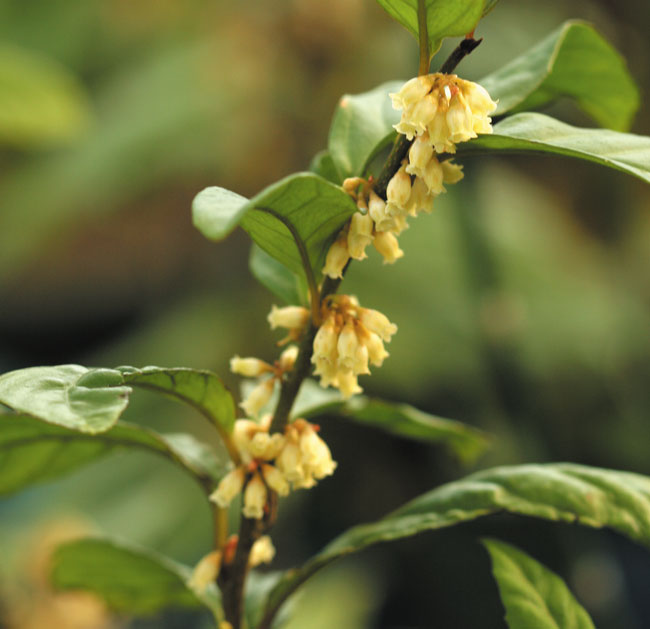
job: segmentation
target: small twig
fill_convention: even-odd
[[[483,40],[482,38],[477,40],[472,37],[468,38],[465,38],[452,52],[440,68],[439,72],[445,74],[449,74],[453,72],[462,59],[471,53]]]
[[[393,147],[376,181],[373,188],[377,195],[384,199],[386,198],[386,190],[390,180],[400,167],[403,159],[405,158],[411,144],[413,140],[408,140],[405,135],[398,134],[393,145]]]

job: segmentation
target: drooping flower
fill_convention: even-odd
[[[212,551],[201,559],[196,565],[188,582],[189,587],[199,594],[203,594],[209,585],[215,582],[219,574],[221,565],[222,557],[221,551]]]
[[[410,79],[397,93],[391,95],[394,109],[402,109],[401,120],[395,127],[398,132],[405,135],[411,141],[414,137],[428,135],[428,142],[437,153],[447,152],[454,153],[456,144],[476,137],[480,133],[492,133],[490,114],[495,110],[497,105],[482,86],[452,74],[435,73]]]
[[[274,557],[276,552],[270,537],[267,535],[263,535],[254,542],[249,555],[249,564],[251,567],[255,567],[263,563],[271,563]]]

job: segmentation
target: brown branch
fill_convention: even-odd
[[[472,37],[464,39],[452,52],[440,68],[439,72],[445,74],[449,74],[453,72],[462,59],[468,55],[483,41],[482,38],[477,40]]]

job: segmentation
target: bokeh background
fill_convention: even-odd
[[[241,230],[219,245],[205,241],[191,226],[190,201],[203,186],[220,185],[249,196],[286,174],[306,169],[313,154],[325,146],[332,112],[341,93],[364,91],[383,81],[410,77],[417,66],[417,45],[373,0],[187,0],[183,3],[163,0],[0,0],[0,371],[43,364],[191,366],[216,370],[236,391],[239,383],[227,373],[227,360],[235,353],[273,359],[275,339],[264,320],[274,298],[248,274],[249,240]],[[464,182],[438,201],[435,214],[419,218],[401,239],[406,258],[383,268],[377,256],[351,268],[346,284],[367,305],[385,311],[401,328],[389,348],[392,357],[363,384],[367,392],[472,424],[495,435],[493,447],[476,467],[527,462],[571,461],[650,474],[650,253],[650,188],[641,182],[593,165],[553,157],[487,157],[466,159]],[[486,554],[476,540],[487,533],[515,543],[562,574],[602,629],[650,627],[650,553],[611,533],[502,516],[373,550],[323,571],[299,599],[293,628],[506,628]],[[122,454],[90,466],[81,473],[0,501],[0,628],[204,627],[207,619],[177,611],[149,620],[114,619],[87,599],[52,597],[45,583],[48,547],[79,530],[100,531],[146,544],[193,565],[210,545],[210,514],[194,484],[161,461],[138,454]],[[336,475],[309,492],[300,492],[285,502],[274,536],[280,569],[304,560],[344,528],[380,516],[423,491],[469,472],[444,452],[331,419],[322,428],[340,466]],[[568,18],[589,19],[622,52],[641,87],[643,103],[632,131],[650,135],[650,6],[646,0],[502,1],[476,32],[486,40],[458,70],[475,81],[529,47]],[[191,411],[138,391],[127,418],[167,430],[188,430],[215,439]],[[551,112],[580,126],[592,124],[568,103],[559,103]]]

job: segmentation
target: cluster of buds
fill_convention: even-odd
[[[381,366],[387,355],[383,342],[389,342],[397,330],[397,326],[389,321],[387,317],[378,311],[360,307],[359,302],[353,296],[333,295],[323,305],[322,318],[323,322],[314,339],[312,361],[316,366],[314,373],[320,376],[320,383],[322,387],[333,386],[339,388],[345,398],[362,391],[358,384],[358,375],[369,374],[369,363],[375,366]]]
[[[497,106],[483,87],[473,82],[461,79],[452,74],[436,73],[417,77],[408,81],[397,93],[391,95],[394,109],[402,109],[401,121],[394,127],[398,132],[405,135],[410,140],[417,136],[427,136],[427,141],[437,153],[455,153],[457,143],[470,140],[478,135],[492,132],[490,113],[494,112]]]
[[[233,432],[233,440],[241,459],[241,464],[224,476],[210,498],[220,507],[225,508],[243,491],[243,515],[248,518],[259,519],[263,517],[271,490],[284,497],[291,489],[308,488],[314,486],[316,481],[332,474],[336,466],[327,444],[317,435],[318,427],[300,418],[287,425],[283,433],[268,434],[272,416],[267,416],[259,423],[246,419],[236,420]]]
[[[187,585],[199,594],[203,594],[210,584],[215,582],[220,574],[222,563],[228,564],[232,562],[237,547],[238,537],[233,535],[226,543],[223,549],[213,551],[204,556],[195,566]],[[271,563],[275,555],[275,549],[269,536],[263,535],[254,542],[249,555],[248,564],[252,569],[264,563]]]

